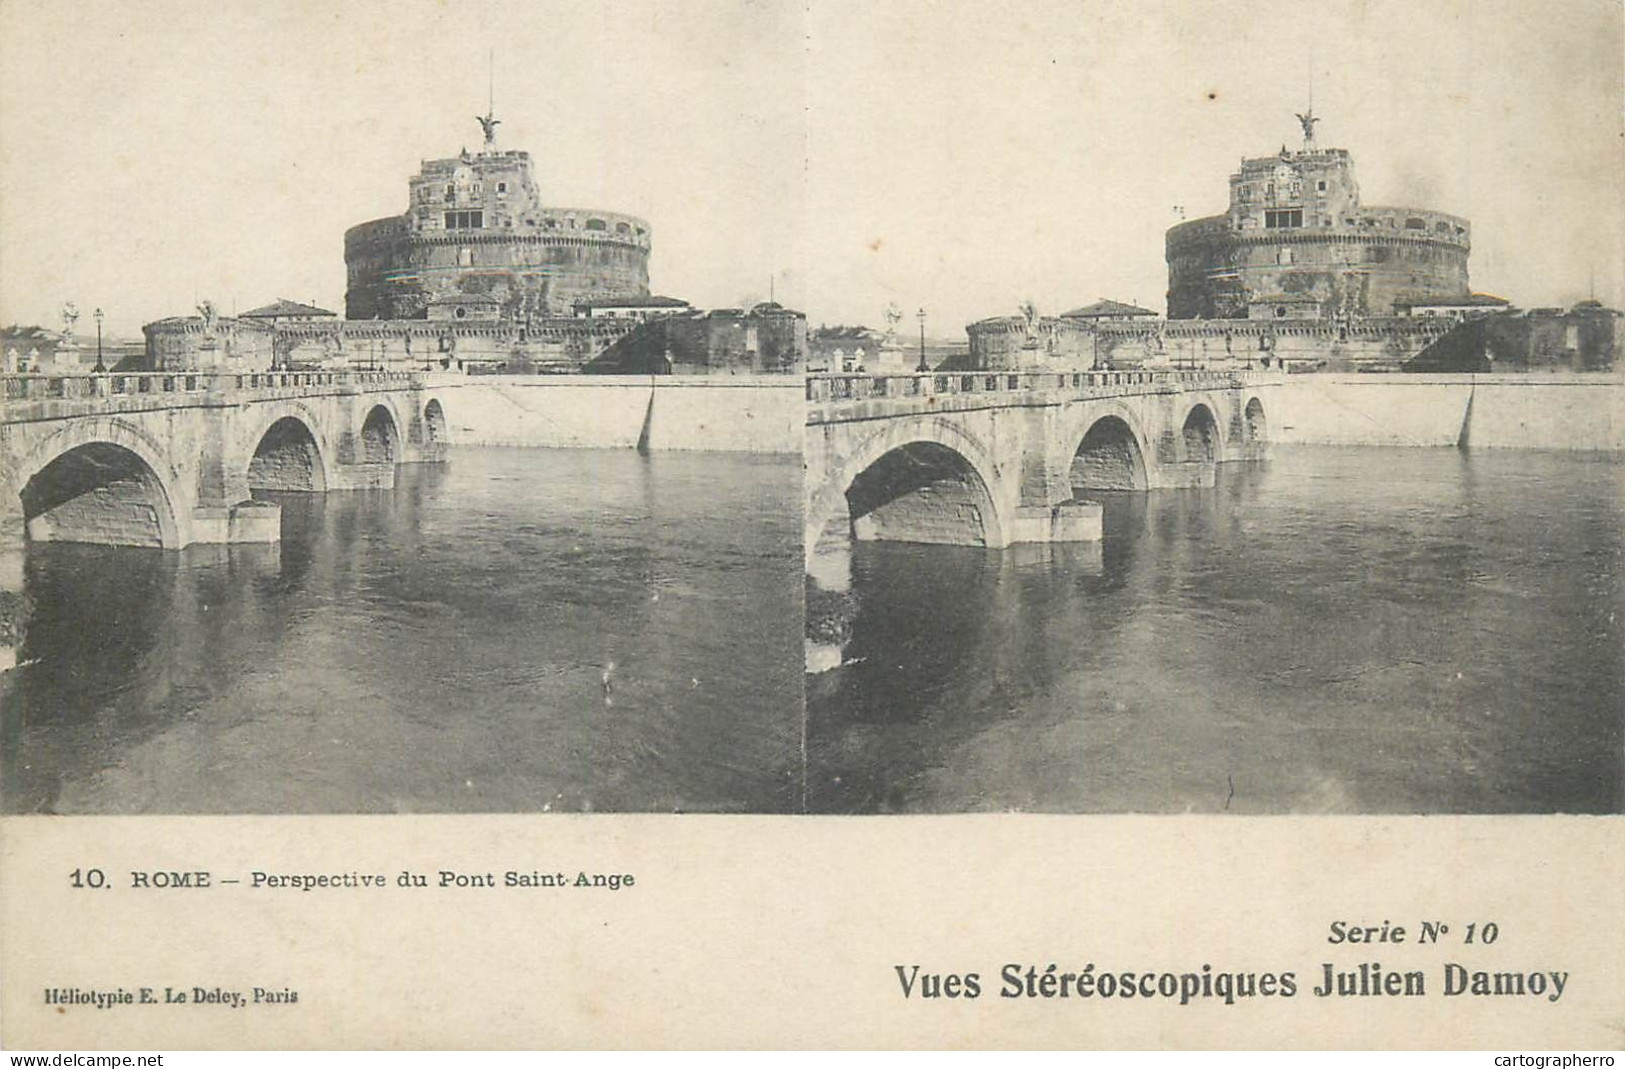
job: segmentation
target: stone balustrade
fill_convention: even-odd
[[[140,373],[0,374],[0,403],[31,401],[137,397],[151,395],[187,395],[222,392],[254,394],[306,390],[321,392],[335,389],[384,390],[416,385],[422,376],[412,372],[386,371],[304,371],[228,372],[198,371],[146,372]]]
[[[976,394],[1010,394],[1046,391],[1067,392],[1085,396],[1102,391],[1154,392],[1165,388],[1188,389],[1233,388],[1281,378],[1279,373],[1264,371],[1203,371],[1094,370],[1090,371],[1014,371],[934,372],[900,374],[835,373],[806,376],[806,400],[811,403]]]

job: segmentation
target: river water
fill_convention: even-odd
[[[809,808],[829,812],[957,812],[970,811],[1326,813],[1599,813],[1625,810],[1625,464],[1573,454],[1302,447],[1278,450],[1266,465],[1223,465],[1216,489],[1091,495],[1105,504],[1105,540],[1097,545],[995,550],[866,542],[850,547],[851,590],[859,606],[843,667],[808,677]]]
[[[30,546],[25,590],[34,603],[21,658],[35,662],[3,677],[3,799],[6,812],[181,813],[656,811],[788,811],[801,805],[802,655],[801,465],[793,458],[610,451],[458,449],[447,466],[401,467],[395,491],[273,496],[284,508],[281,546],[192,548],[181,552],[65,545]]]

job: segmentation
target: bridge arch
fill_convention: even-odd
[[[1111,490],[1144,490],[1150,486],[1143,445],[1132,427],[1120,414],[1102,414],[1092,422],[1077,445],[1069,462],[1071,486],[1082,489]]]
[[[137,427],[118,419],[73,421],[35,446],[12,473],[13,492],[20,498],[27,539],[35,541],[62,541],[133,545],[175,549],[186,544],[180,527],[185,503],[178,491],[178,477],[160,445]]]
[[[395,464],[401,462],[403,441],[400,421],[388,404],[380,401],[372,404],[367,410],[361,426],[360,445],[361,462],[369,464]]]
[[[321,430],[322,422],[310,407],[298,401],[287,401],[265,406],[245,440],[245,451],[248,455],[247,479],[250,489],[323,492],[331,485],[329,462],[330,451]]]
[[[1139,418],[1130,408],[1114,401],[1094,401],[1080,407],[1080,416],[1066,425],[1058,444],[1066,451],[1058,457],[1058,470],[1068,472],[1071,485],[1076,489],[1119,490],[1144,490],[1150,486],[1150,441]]]
[[[1243,424],[1246,444],[1251,445],[1261,445],[1269,441],[1267,417],[1262,401],[1257,395],[1250,395],[1245,402],[1243,410]]]
[[[869,538],[1005,547],[1009,540],[997,469],[990,451],[976,436],[939,417],[903,420],[862,440],[844,461],[834,466],[808,505],[804,547],[809,556],[826,526],[846,507],[855,536]]]
[[[1204,399],[1192,405],[1188,410],[1182,423],[1180,432],[1183,448],[1183,458],[1187,461],[1215,462],[1223,458],[1223,440],[1220,425],[1212,407]]]
[[[438,397],[431,397],[425,403],[422,412],[425,444],[448,443],[450,439],[449,427],[443,405]]]

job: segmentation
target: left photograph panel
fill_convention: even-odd
[[[797,307],[802,137],[792,94],[739,93],[716,81],[675,126],[654,87],[699,82],[721,63],[767,79],[800,78],[798,12],[736,13],[710,27],[651,8],[606,64],[595,17],[538,22],[527,7],[404,5],[381,34],[376,8],[319,18],[240,5],[171,5],[173,18],[109,7],[88,24],[63,5],[6,6],[0,105],[9,145],[0,166],[0,351],[0,803],[7,814],[793,812],[802,805],[802,446],[807,324]],[[48,71],[91,52],[99,59],[68,84]],[[552,59],[541,72],[522,59],[544,43]]]

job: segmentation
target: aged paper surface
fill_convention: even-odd
[[[1621,303],[1618,5],[1411,5],[863,4],[351,4],[49,4],[2,4],[0,306],[5,324],[51,321],[63,300],[107,306],[110,336],[211,300],[340,302],[343,230],[401,207],[402,185],[421,160],[479,143],[473,115],[502,115],[501,143],[534,152],[548,184],[651,219],[655,287],[713,308],[779,299],[827,323],[871,322],[894,302],[936,340],[1034,298],[1049,311],[1104,294],[1160,305],[1163,229],[1218,205],[1234,159],[1293,136],[1306,93],[1362,152],[1366,184],[1449,209],[1471,195],[1475,278],[1532,304]],[[639,814],[681,806],[622,783],[625,812],[545,813],[555,797],[510,774],[511,795],[479,805],[457,780],[431,801],[393,784],[363,796],[309,777],[312,743],[259,750],[205,739],[180,758],[117,759],[51,804],[9,806],[0,821],[0,1039],[8,1049],[562,1047],[1214,1047],[1580,1049],[1625,1046],[1625,822],[1618,814],[1457,815],[1451,803],[1353,802],[1328,777],[1287,798],[1204,798],[1198,815],[1163,796],[1154,815],[999,813],[1027,784],[1011,782],[914,816],[802,816],[810,775],[743,801],[722,791],[691,808],[788,815]],[[737,701],[727,731],[785,718],[781,707]],[[1316,995],[1329,968],[1394,992]],[[588,415],[634,441],[643,410]],[[420,753],[377,753],[380,781]],[[1615,725],[1611,787],[1618,799],[1625,766]],[[6,777],[33,786],[43,774],[7,759]],[[589,667],[610,699],[615,660]]]
[[[10,819],[4,869],[8,1047],[276,1047],[926,1046],[1607,1049],[1621,1045],[1621,829],[1618,821],[1576,818],[1078,818],[999,815],[949,818],[510,817]],[[1000,970],[1055,964],[1061,972],[1296,973],[1298,993],[1285,998],[1001,998]],[[90,983],[124,990],[297,991],[297,1004],[49,1007],[41,989]],[[622,889],[400,889],[403,869],[438,879],[441,868],[468,874],[547,871],[633,874]],[[1443,968],[1453,962],[1473,971],[1567,972],[1561,998],[1444,995]],[[1325,963],[1353,971],[1364,961],[1426,976],[1423,997],[1314,997]],[[895,967],[982,976],[979,999],[905,999]],[[373,889],[252,889],[253,870],[295,874],[379,873],[386,886]],[[246,882],[203,890],[129,891],[128,869],[197,869]],[[1406,927],[1405,945],[1327,945],[1332,922]],[[109,891],[68,891],[68,873],[96,859],[119,887]],[[1463,944],[1468,924],[1500,926],[1493,946]],[[1449,926],[1439,944],[1416,944],[1424,920]]]

